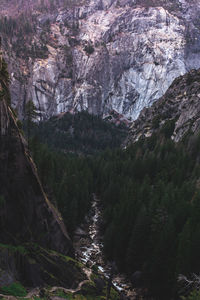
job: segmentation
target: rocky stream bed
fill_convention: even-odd
[[[93,200],[92,204],[91,209],[83,224],[76,230],[74,237],[74,247],[76,251],[76,258],[78,259],[91,268],[98,268],[98,271],[102,272],[108,280],[112,275],[112,283],[121,295],[121,299],[129,299],[131,300],[140,299],[133,288],[131,283],[125,275],[118,273],[114,263],[112,262],[106,262],[105,258],[103,254],[103,240],[100,232],[101,216],[101,210],[98,198],[93,194]]]

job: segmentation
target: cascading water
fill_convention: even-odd
[[[100,225],[102,216],[101,215],[101,211],[98,198],[93,194],[93,200],[92,204],[91,209],[88,215],[85,219],[85,222],[76,230],[74,238],[74,247],[76,251],[76,257],[80,260],[85,264],[90,267],[96,266],[100,272],[102,272],[106,278],[109,278],[112,266],[112,263],[106,263],[103,253],[103,242],[102,237],[100,233]],[[118,274],[113,276],[112,283],[118,291],[119,291],[129,299],[133,300],[136,299],[136,293],[133,289],[130,283],[124,274]]]

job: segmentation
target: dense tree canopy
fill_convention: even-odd
[[[62,120],[63,124],[59,125],[56,118],[42,131],[38,134],[40,141],[45,141],[52,150],[46,146],[34,141],[32,149],[43,182],[46,188],[57,204],[62,213],[66,223],[72,233],[76,226],[81,222],[88,211],[92,192],[97,193],[102,202],[104,223],[104,250],[108,259],[116,261],[118,268],[131,276],[135,271],[140,271],[142,275],[142,284],[149,288],[153,295],[165,299],[170,299],[177,296],[179,292],[177,278],[179,274],[188,275],[193,272],[198,273],[200,269],[199,255],[200,251],[200,188],[199,180],[200,172],[199,162],[200,136],[188,135],[183,142],[176,144],[170,139],[168,134],[172,129],[175,123],[171,122],[164,126],[160,132],[148,138],[140,140],[125,150],[118,148],[112,149],[106,144],[107,150],[100,152],[95,150],[99,142],[92,137],[93,143],[88,138],[91,127],[85,121],[86,115],[76,115],[77,120],[73,125],[76,131],[72,132],[69,117]],[[71,135],[70,139],[59,139],[61,128],[67,128]],[[86,128],[87,135],[78,135],[79,129],[75,127]],[[80,148],[82,152],[93,154],[93,156],[80,156]],[[77,148],[78,144],[78,155],[67,152]],[[52,133],[53,125],[57,130],[57,137]],[[51,140],[50,131],[55,140]],[[57,152],[60,146],[62,152]]]

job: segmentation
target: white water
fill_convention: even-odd
[[[101,220],[101,212],[99,206],[99,201],[95,195],[93,197],[92,207],[88,217],[87,216],[86,224],[82,226],[86,232],[86,234],[83,238],[79,237],[75,244],[75,248],[77,251],[76,255],[78,259],[82,261],[85,264],[91,266],[97,266],[99,271],[103,273],[106,278],[109,278],[111,265],[110,264],[106,264],[103,255],[103,245],[101,236],[99,230],[99,224]],[[112,283],[119,292],[121,292],[131,300],[135,299],[136,292],[132,288],[125,275],[121,274],[118,274],[113,277]]]

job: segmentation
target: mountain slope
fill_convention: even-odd
[[[31,157],[25,141],[17,125],[16,119],[9,105],[10,98],[8,85],[9,81],[9,77],[5,63],[0,50],[0,183],[0,293],[0,298],[5,299],[19,299],[58,299],[93,299],[97,300],[106,297],[106,280],[102,274],[94,273],[84,265],[73,259],[74,251],[72,244],[60,215],[50,202],[43,190],[37,171],[36,167]],[[111,300],[119,300],[119,294],[111,287]],[[66,212],[68,208],[66,204]],[[60,192],[65,192],[60,189]]]
[[[35,262],[31,264],[28,258],[26,258],[27,251],[31,253],[32,258],[34,257],[33,244],[35,248],[43,247],[58,251],[64,254],[73,254],[73,250],[71,241],[68,235],[63,222],[59,214],[48,200],[42,188],[40,181],[38,177],[36,168],[31,158],[23,138],[17,126],[15,118],[11,110],[8,105],[9,94],[8,87],[8,76],[5,63],[0,55],[0,153],[0,163],[1,167],[0,172],[0,227],[1,257],[0,266],[5,272],[7,268],[12,275],[6,277],[8,281],[14,277],[18,276],[31,285],[38,283],[50,282],[50,278],[46,275],[43,269],[48,269],[49,265],[44,261],[39,264]],[[6,280],[0,271],[0,285]],[[27,242],[30,246],[23,247]],[[40,254],[34,259],[39,260]],[[9,256],[10,262],[5,258]],[[16,258],[16,252],[20,252]],[[57,259],[59,266],[59,256]],[[46,256],[48,258],[48,250]]]
[[[181,299],[184,295],[191,299],[199,299],[188,295],[196,286],[191,279],[191,284],[187,285],[186,277],[191,278],[191,274],[198,274],[200,269],[199,254],[200,222],[199,224],[200,192],[199,178],[200,174],[200,131],[199,122],[200,70],[193,70],[188,73],[176,79],[163,97],[149,108],[144,109],[137,120],[133,123],[129,137],[125,145],[125,149],[104,153],[97,161],[98,178],[96,187],[103,204],[104,226],[104,249],[108,258],[115,261],[118,267],[129,275],[135,287],[146,288],[146,299]],[[183,278],[182,283],[178,282],[178,278]]]
[[[0,102],[0,130],[1,134],[0,157],[1,168],[0,175],[1,186],[0,191],[2,208],[0,213],[0,217],[2,221],[0,236],[1,242],[5,243],[16,242],[32,241],[51,248],[66,254],[71,252],[71,243],[63,223],[59,215],[48,200],[43,190],[37,174],[36,168],[29,154],[24,141],[18,129],[14,118],[10,109],[3,98]]]
[[[93,115],[91,115],[86,112],[79,112],[81,113],[74,114],[66,113],[60,116],[50,118],[48,121],[37,124],[33,124],[31,131],[32,136],[33,136],[43,143],[47,144],[50,149],[56,149],[60,151],[66,152],[90,154],[94,154],[103,151],[107,148],[113,149],[119,147],[127,136],[128,132],[128,128],[124,125],[118,126],[107,121],[102,120],[101,118]]]
[[[146,137],[150,137],[154,133],[163,130],[176,142],[182,140],[186,134],[195,134],[199,132],[200,126],[200,120],[199,116],[200,108],[200,70],[191,70],[190,72],[176,79],[167,91],[163,97],[153,104],[151,108],[144,108],[139,117],[132,125],[128,139],[128,144],[137,141],[141,136]]]
[[[41,114],[41,118],[46,118],[62,112],[88,110],[91,114],[106,115],[113,109],[127,118],[136,119],[143,107],[151,105],[154,101],[162,96],[175,78],[185,73],[192,68],[200,68],[199,59],[200,28],[198,18],[200,9],[198,1],[194,0],[187,1],[181,0],[169,1],[153,0],[155,1],[103,0],[94,1],[90,0],[72,2],[72,1],[34,1],[19,2],[18,10],[15,1],[4,1],[0,23],[0,31],[3,37],[3,43],[12,76],[11,92],[13,106],[17,108],[21,116],[24,114],[24,105],[29,99],[33,100]],[[4,15],[10,16],[5,20]]]

